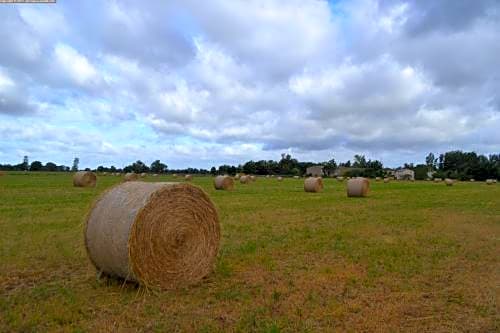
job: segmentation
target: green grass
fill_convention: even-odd
[[[324,193],[304,193],[301,179],[286,179],[282,182],[263,178],[250,185],[238,184],[233,192],[214,191],[210,177],[195,177],[192,183],[205,189],[218,208],[222,230],[222,242],[214,273],[199,285],[178,291],[154,292],[112,279],[98,279],[83,246],[83,219],[91,203],[103,190],[120,181],[118,176],[99,177],[96,189],[73,188],[70,174],[44,173],[12,173],[0,177],[0,331],[59,331],[82,332],[88,331],[209,332],[225,331],[248,332],[387,331],[500,331],[500,186],[481,183],[458,183],[452,187],[430,182],[394,182],[387,184],[372,181],[369,198],[346,198],[345,184],[326,178]],[[147,180],[174,180],[165,176]]]

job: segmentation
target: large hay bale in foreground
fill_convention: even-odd
[[[363,197],[367,196],[369,189],[369,180],[365,178],[359,177],[348,180],[347,185],[347,196],[350,197]]]
[[[95,187],[96,185],[97,179],[96,175],[92,172],[88,171],[79,171],[74,174],[73,179],[73,185],[76,187]]]
[[[234,181],[232,177],[225,175],[224,176],[220,175],[220,176],[215,177],[214,182],[214,186],[216,190],[232,190],[234,187]]]
[[[454,183],[453,179],[446,178],[445,181],[446,186],[452,186]]]
[[[134,181],[138,180],[139,176],[138,174],[134,173],[126,173],[124,177],[124,181]]]
[[[239,178],[241,184],[246,184],[250,183],[251,179],[250,180],[250,176],[244,175]]]
[[[191,181],[193,178],[193,176],[189,174],[188,174],[184,176],[185,181]]]
[[[323,189],[323,182],[322,178],[318,177],[309,177],[305,179],[304,184],[304,188],[305,192],[321,192]]]
[[[89,258],[99,272],[112,276],[138,282],[148,287],[171,289],[192,285],[198,282],[212,271],[219,247],[220,229],[217,211],[207,194],[197,187],[184,183],[163,183],[127,182],[112,188],[103,194],[94,204],[87,218],[85,229],[85,244]]]

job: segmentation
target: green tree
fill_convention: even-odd
[[[79,163],[79,158],[77,157],[75,157],[73,163],[71,170],[71,171],[75,172],[78,171]]]
[[[38,171],[42,170],[43,166],[41,162],[39,161],[33,161],[30,166],[30,171]]]
[[[168,166],[160,161],[161,160],[157,160],[153,162],[150,167],[151,172],[156,173],[163,173],[167,172],[168,168]]]

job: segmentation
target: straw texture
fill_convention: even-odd
[[[384,178],[384,183],[389,183],[390,182],[390,178]]]
[[[452,186],[454,183],[453,179],[446,178],[445,180],[445,184],[448,186]]]
[[[355,178],[348,180],[347,185],[347,196],[350,197],[363,197],[367,196],[369,189],[369,183],[368,179],[360,177],[359,178]]]
[[[493,179],[487,179],[486,182],[487,185],[493,185],[494,183]]]
[[[283,177],[279,176],[278,178],[277,176],[277,180],[281,182],[282,180],[283,182]]]
[[[242,184],[246,184],[250,183],[251,180],[249,176],[244,175],[240,177],[240,183]]]
[[[88,171],[79,171],[74,174],[73,179],[73,185],[76,187],[95,187],[96,185],[97,179],[96,175],[92,172]]]
[[[304,184],[304,188],[305,192],[321,192],[323,189],[323,183],[322,178],[318,177],[309,177],[305,179]]]
[[[220,175],[222,176],[219,176],[215,177],[214,182],[214,186],[216,190],[233,190],[234,186],[234,181],[232,177],[226,175],[224,176]]]
[[[212,271],[220,243],[220,229],[217,212],[209,197],[200,189],[192,185],[184,183],[163,183],[127,182],[112,188],[106,192],[97,200],[88,216],[85,231],[85,243],[90,260],[98,270],[112,276],[138,282],[148,287],[164,289],[173,289],[194,284],[198,282]]]
[[[138,174],[134,173],[126,173],[124,177],[124,181],[135,181],[139,178]]]

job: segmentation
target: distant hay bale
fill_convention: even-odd
[[[296,175],[297,176],[293,176],[294,179],[299,179],[300,177]]]
[[[266,175],[266,178],[270,178],[270,175]]]
[[[153,177],[158,177],[158,174],[153,174]]]
[[[102,175],[106,176],[107,174],[108,176],[108,172],[103,172]]]
[[[92,172],[88,171],[79,171],[74,174],[73,179],[73,185],[76,187],[95,187],[97,179],[96,175]]]
[[[277,176],[277,180],[281,182],[282,180],[283,182],[283,177],[279,176],[278,178]]]
[[[440,178],[434,178],[434,182],[437,182],[435,183],[440,182],[443,180]]]
[[[347,181],[347,196],[350,197],[363,197],[367,196],[369,189],[369,180],[365,178],[359,177],[351,179]]]
[[[472,178],[471,180],[470,178],[470,182],[475,182],[475,179]]]
[[[493,179],[493,183],[497,183],[497,179]]]
[[[147,174],[145,173],[141,173],[140,176],[142,178],[146,177]]]
[[[377,181],[377,182],[381,180],[381,177],[375,177],[375,181]]]
[[[322,178],[318,177],[309,177],[305,179],[304,184],[304,188],[305,192],[321,192],[323,189],[323,183]]]
[[[254,182],[257,180],[256,176],[252,175],[250,176],[249,176],[251,181]]]
[[[234,181],[232,177],[225,175],[223,176],[219,176],[215,177],[214,182],[214,186],[216,190],[232,190],[234,187]]]
[[[244,175],[239,178],[241,184],[249,184],[251,181],[250,176]]]
[[[174,173],[172,176],[174,177],[172,178],[177,178],[177,174]]]
[[[444,181],[447,187],[448,186],[452,186],[454,183],[453,179],[446,178]]]
[[[84,234],[87,253],[91,261],[98,271],[108,275],[137,282],[148,287],[164,289],[173,289],[195,284],[212,271],[219,248],[220,236],[220,228],[217,211],[207,194],[197,187],[184,183],[167,183],[127,182],[112,188],[104,193],[94,204],[87,217]]]
[[[383,183],[388,183],[392,180],[391,179],[386,177],[386,179],[385,177],[383,181],[385,182]]]
[[[487,185],[493,185],[494,184],[494,180],[492,179],[487,179],[486,182]]]
[[[188,174],[184,176],[185,181],[192,181],[193,177],[192,175]]]
[[[138,174],[134,173],[126,173],[124,177],[124,180],[127,181],[134,181],[138,180],[139,176]]]
[[[341,182],[345,179],[343,178],[345,177],[339,176],[335,178],[337,179],[337,180]]]

